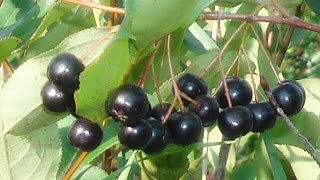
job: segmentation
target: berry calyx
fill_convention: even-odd
[[[195,98],[196,104],[190,104],[189,107],[190,111],[192,111],[196,113],[200,118],[204,127],[207,127],[211,125],[216,122],[216,120],[219,114],[219,107],[218,103],[215,98],[203,95],[201,95]]]
[[[247,133],[252,129],[253,123],[253,116],[252,114],[248,108],[243,106],[238,106],[234,107],[224,109],[219,115],[218,118],[218,126],[222,134],[226,137],[230,139],[234,139],[239,137]]]
[[[80,149],[84,151],[90,151],[96,148],[101,142],[103,137],[103,133],[99,125],[85,118],[79,117],[81,118],[77,118],[77,119],[71,126],[68,133],[68,139],[71,144],[75,147]]]
[[[205,81],[202,79],[190,73],[184,73],[184,74],[180,76],[177,80],[177,85],[180,91],[184,93],[193,99],[200,95],[206,95],[208,92],[208,87]],[[186,105],[189,104],[189,101],[185,100],[187,99],[182,98],[184,102]]]
[[[287,116],[295,115],[301,111],[305,103],[306,96],[305,93],[304,88],[298,83],[299,82],[286,80],[287,81],[284,81],[274,89],[273,88],[272,93],[277,102]]]
[[[141,120],[132,126],[128,126],[122,123],[118,131],[118,136],[120,143],[130,148],[131,149],[143,149],[149,145],[152,135],[152,128],[150,124],[146,121],[145,120]]]
[[[168,126],[170,133],[171,134],[173,143],[185,146],[185,145],[189,145],[198,142],[199,139],[203,129],[201,121],[199,117],[195,113],[191,112],[186,112],[184,113],[178,112],[174,114],[168,119]]]
[[[111,92],[108,99],[106,106],[106,110],[110,116],[114,118],[115,119],[127,124],[128,125],[133,125],[139,120],[145,117],[149,109],[149,102],[147,96],[141,87],[131,84],[123,84]]]
[[[170,103],[160,103],[162,104],[158,104],[152,108],[151,115],[149,116],[153,117],[158,120],[162,123],[171,105]],[[171,114],[175,113],[177,110],[174,108],[173,107]]]
[[[275,109],[270,102],[263,102],[259,103],[251,104],[247,106],[252,113],[253,115],[253,126],[251,131],[254,132],[263,132],[268,129],[272,128],[275,124],[277,115],[277,113]]]
[[[227,77],[226,79],[226,83],[229,91],[230,101],[231,99],[232,106],[244,106],[248,105],[251,101],[252,97],[252,91],[250,86],[248,82],[245,80],[241,78]],[[221,82],[218,90],[216,94],[216,98],[221,108],[225,108],[229,107],[223,83],[222,84]]]
[[[41,91],[41,96],[43,104],[47,109],[53,112],[62,112],[67,111],[67,109],[70,104],[71,98],[67,94],[63,92],[51,82],[49,81],[45,83]]]
[[[143,150],[144,152],[149,154],[154,153],[156,153],[162,151],[167,145],[170,141],[171,137],[167,128],[160,123],[161,122],[157,120],[151,117],[152,118],[148,118],[147,120],[150,124],[152,128],[152,135],[150,141],[150,142]]]
[[[79,83],[80,85],[79,78],[80,74],[85,68],[84,64],[75,56],[69,53],[61,53],[55,57],[51,60],[48,66],[47,73],[48,79],[52,81],[53,83],[64,91],[70,93],[72,93],[79,88]]]

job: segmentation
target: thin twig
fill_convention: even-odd
[[[184,93],[180,91],[180,96],[184,97],[183,98],[187,100],[193,104],[197,104],[197,101],[196,101]]]
[[[268,91],[265,91],[266,94],[272,104],[276,109],[278,114],[281,116],[284,121],[289,127],[291,130],[298,138],[301,142],[308,150],[310,154],[311,154],[318,164],[320,164],[320,153],[309,141],[294,125],[288,117],[284,112],[282,108],[279,105],[273,95],[272,92]]]
[[[254,77],[253,76],[253,72],[249,62],[249,57],[244,48],[242,48],[242,51],[245,57],[246,63],[248,67],[250,75],[251,81],[253,88],[253,92],[255,97],[255,101],[256,103],[259,102],[259,98],[257,93],[257,89],[255,88],[257,88]]]
[[[115,13],[111,12],[110,11],[109,16],[107,23],[107,27],[109,27],[109,28],[113,26],[114,19],[115,17]],[[111,0],[110,6],[111,4],[111,6],[115,6],[116,4],[116,0]]]
[[[108,6],[93,2],[89,1],[73,0],[62,0],[62,2],[66,2],[79,5],[88,7],[102,10],[109,12],[120,14],[125,14],[125,12],[123,8],[115,7]]]
[[[275,61],[278,66],[280,66],[281,65],[288,48],[290,42],[294,32],[295,28],[295,26],[290,26],[287,31],[282,42],[280,42],[280,49],[276,56],[276,60]],[[305,8],[305,4],[303,3],[297,7],[296,11],[296,15],[297,17],[301,17],[303,14]]]
[[[180,96],[180,91],[176,83],[175,79],[172,65],[171,60],[171,36],[172,35],[168,34],[166,40],[166,46],[167,56],[167,60],[169,68],[171,79],[173,86],[175,94],[175,95],[177,98],[177,99],[181,106],[181,112],[184,113],[184,105],[182,100]]]
[[[232,144],[227,144],[223,143],[220,147],[219,156],[218,164],[214,175],[214,180],[222,180],[224,176],[225,172],[225,169],[229,153],[229,152],[231,145]],[[224,139],[225,138],[222,138],[222,142]]]
[[[320,26],[310,23],[304,21],[296,17],[289,17],[291,18],[285,17],[264,16],[259,15],[247,14],[230,13],[222,12],[219,13],[219,17],[217,17],[216,13],[207,12],[203,14],[202,14],[200,18],[206,20],[217,20],[218,18],[221,20],[231,19],[234,20],[240,20],[248,22],[270,22],[275,23],[288,25],[308,30],[320,33]]]
[[[72,165],[63,178],[63,180],[69,180],[70,178],[74,173],[80,165],[81,163],[88,154],[88,152],[86,151],[82,151],[76,160]]]
[[[169,108],[163,121],[162,120],[162,124],[166,124],[166,123],[169,118],[169,117],[171,114],[174,107],[177,102],[177,98],[179,97],[175,96],[174,99]]]

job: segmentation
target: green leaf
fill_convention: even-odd
[[[73,180],[85,180],[100,179],[104,179],[108,177],[108,174],[102,169],[98,167],[90,165],[88,165],[84,167],[78,169],[75,173],[70,179]]]
[[[279,157],[277,156],[277,152],[273,143],[268,133],[266,132],[262,134],[262,135],[266,149],[270,162],[273,175],[273,178],[276,180],[281,180],[286,179],[286,175],[280,161]]]
[[[320,85],[320,79],[313,78],[304,79],[299,81],[304,88],[306,93],[306,99],[304,107],[302,111],[296,115],[289,118],[302,134],[318,149],[320,149],[320,146],[316,146],[317,142],[320,138],[320,108],[319,110],[320,104],[320,93],[318,89]],[[282,119],[278,118],[277,121],[276,126],[271,130],[271,134],[276,144],[284,144],[293,145],[301,148],[306,150],[304,146],[296,136],[296,135],[291,132],[286,124]]]
[[[16,0],[5,0],[0,8],[0,28],[0,38],[3,37],[14,36],[19,38],[23,41],[25,41],[32,36],[33,33],[37,28],[45,14],[53,7],[56,2],[55,0],[39,0],[35,1],[31,0],[22,0],[24,1]]]
[[[10,57],[11,52],[16,49],[19,43],[20,43],[20,39],[15,37],[10,37],[6,38],[0,39],[0,65],[9,55]]]
[[[109,45],[94,63],[88,66],[80,76],[80,89],[75,93],[75,97],[77,109],[77,113],[82,116],[86,117],[91,120],[98,122],[103,120],[107,115],[105,109],[105,105],[109,92],[118,86],[122,83],[124,78],[127,74],[130,69],[131,65],[129,54],[128,39],[117,39],[115,40],[111,40]]]
[[[290,163],[295,175],[297,179],[319,179],[320,177],[320,168],[319,166],[309,153],[297,147],[289,145],[276,145],[276,146],[283,154],[288,160]]]
[[[91,27],[94,26],[94,21],[92,16],[92,12],[90,9],[76,6],[77,7],[71,6],[65,6],[65,4],[58,4],[50,11],[48,13],[37,30],[28,44],[29,46],[23,59],[27,59],[36,55],[38,55],[55,47],[64,39],[72,34]],[[37,37],[41,33],[38,33],[45,29],[46,31],[43,36]],[[97,36],[101,36],[98,33]]]
[[[47,80],[46,71],[48,62],[59,53],[64,52],[68,52],[74,54],[79,57],[90,48],[94,42],[107,32],[103,29],[96,29],[92,28],[92,29],[85,30],[75,34],[67,38],[62,42],[56,48],[29,60],[18,68],[1,90],[0,97],[0,119],[3,123],[5,129],[3,133],[11,133],[17,135],[25,134],[42,126],[55,122],[65,116],[67,114],[60,114],[47,112],[42,105],[42,101],[40,96],[40,92],[43,85]],[[94,51],[84,60],[91,61],[102,52],[106,45],[106,42],[104,42],[94,49]]]
[[[320,16],[320,5],[318,1],[319,0],[306,0],[306,4],[319,16]]]
[[[2,129],[0,129],[0,151],[1,155],[0,166],[0,178],[3,179],[56,179],[56,173],[58,169],[61,158],[61,153],[60,140],[57,125],[53,124],[33,131],[29,134],[21,136],[16,136],[9,134],[3,134]],[[1,120],[0,125],[1,127]]]
[[[127,33],[131,34],[136,41],[137,46],[141,48],[145,47],[152,42],[175,30],[183,24],[189,22],[189,19],[198,3],[198,0],[190,0],[186,4],[184,0],[174,0],[176,1],[168,0],[155,1],[145,0],[138,0],[134,1],[127,1],[126,6],[126,15],[120,29],[121,33],[127,34]]]
[[[117,178],[120,179],[128,179],[129,177],[130,171],[131,173],[131,167],[133,167],[128,165],[132,164],[135,159],[135,158],[137,151],[133,151],[133,152],[130,157],[125,166],[127,166],[127,168],[123,170],[119,177]]]

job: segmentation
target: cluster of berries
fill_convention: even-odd
[[[132,149],[140,149],[147,153],[154,153],[162,151],[170,142],[180,145],[189,145],[198,142],[202,133],[204,127],[210,126],[217,121],[218,126],[222,134],[229,139],[234,139],[244,135],[250,131],[255,132],[262,132],[273,127],[275,123],[277,115],[277,111],[269,101],[263,102],[251,103],[253,94],[249,83],[239,77],[228,77],[225,79],[228,91],[227,94],[222,82],[218,88],[215,97],[208,96],[208,86],[204,80],[190,73],[184,73],[176,81],[179,91],[184,94],[182,100],[185,107],[183,111],[177,111],[174,107],[169,114],[171,104],[167,103],[162,103],[158,104],[152,108],[144,91],[141,87],[131,84],[124,84],[119,86],[110,93],[105,108],[106,112],[114,119],[121,122],[118,132],[119,141],[124,145]],[[72,145],[85,151],[89,151],[95,148],[100,144],[103,137],[103,133],[99,125],[85,118],[76,115],[73,94],[79,87],[79,75],[86,68],[78,58],[71,54],[67,53],[63,53],[58,55],[52,59],[48,66],[47,74],[49,81],[45,83],[41,92],[43,104],[48,110],[55,112],[63,112],[69,110],[77,119],[69,129],[68,138]],[[288,116],[294,115],[301,111],[305,102],[305,92],[302,86],[298,82],[285,80],[272,90],[273,95],[279,105]],[[166,122],[164,121],[167,114],[169,115]],[[192,102],[188,101],[192,98]]]
[[[50,62],[47,69],[47,76],[50,81],[46,82],[41,91],[41,95],[44,106],[49,110],[53,112],[64,112],[68,110],[74,115],[77,119],[71,126],[69,130],[68,137],[69,141],[73,146],[85,151],[90,151],[97,147],[100,143],[104,134],[98,124],[94,123],[87,119],[76,115],[75,111],[74,92],[78,89],[80,84],[79,79],[80,74],[85,68],[84,64],[76,57],[69,53],[62,53],[53,58]]]

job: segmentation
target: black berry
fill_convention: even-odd
[[[153,117],[158,120],[162,123],[171,105],[170,103],[162,103],[160,104],[156,104],[158,105],[154,106],[151,112],[151,117]],[[171,113],[171,114],[176,112],[177,111],[174,107]]]
[[[298,82],[294,81],[290,81],[286,80],[288,81],[284,81],[278,86],[272,90],[273,95],[280,107],[282,108],[286,115],[290,116],[299,113],[302,109],[304,105],[306,97],[305,92],[303,88]]]
[[[249,84],[246,80],[240,78],[228,77],[226,80],[227,86],[229,90],[229,94],[232,105],[233,106],[244,106],[248,105],[251,101],[252,97],[252,92],[251,88]],[[228,104],[226,95],[223,84],[221,82],[218,90],[216,94],[216,98],[221,108],[225,108],[229,107]]]
[[[75,147],[80,149],[84,151],[90,151],[96,148],[101,142],[103,137],[103,133],[99,125],[85,118],[77,118],[77,119],[72,125],[69,130],[68,135],[68,139],[71,144]]]
[[[48,66],[47,73],[48,78],[57,86],[63,90],[69,93],[72,93],[79,88],[79,76],[80,74],[85,68],[84,64],[75,56],[69,53],[63,53],[58,55],[52,59]]]
[[[118,120],[129,125],[133,125],[134,124],[139,120],[145,117],[149,109],[149,102],[147,96],[141,87],[131,84],[124,84],[115,89],[114,91],[110,93],[106,106],[106,110],[109,114],[111,116],[116,120]]]
[[[171,137],[166,127],[161,124],[161,122],[151,117],[152,118],[148,118],[147,120],[150,124],[152,128],[152,136],[150,142],[147,147],[142,150],[148,154],[155,153],[162,151],[167,145],[170,141]]]
[[[145,120],[141,120],[132,126],[128,126],[122,123],[118,131],[118,136],[120,143],[130,148],[131,149],[143,149],[149,145],[152,135],[152,128],[150,124],[146,121]]]
[[[215,98],[214,98],[207,96],[201,95],[195,98],[196,104],[190,104],[189,107],[190,111],[192,111],[196,113],[200,118],[204,127],[207,127],[215,123],[219,113],[219,107],[218,103]]]
[[[208,87],[205,81],[202,79],[190,73],[184,73],[184,74],[180,76],[177,80],[177,85],[180,91],[184,93],[193,99],[200,95],[206,95],[208,92]],[[185,104],[190,104],[188,103],[190,102],[185,99],[183,99]]]
[[[170,133],[171,134],[173,143],[181,145],[189,145],[198,142],[199,139],[203,129],[201,121],[199,117],[195,113],[191,112],[187,112],[183,113],[179,112],[178,113],[172,114],[168,121],[168,126]]]
[[[268,102],[263,102],[259,103],[253,104],[248,105],[249,110],[252,112],[253,116],[253,126],[251,131],[254,132],[262,132],[273,127],[274,126],[276,121],[277,113],[274,107]]]
[[[243,135],[247,133],[252,129],[253,123],[253,116],[249,109],[247,107],[241,106],[237,106],[235,107],[227,108],[222,111],[219,115],[218,120],[218,126],[222,134],[226,137],[230,139],[234,139]]]
[[[62,112],[67,111],[67,109],[71,101],[71,97],[65,93],[63,92],[51,82],[49,81],[47,82],[46,82],[41,91],[41,96],[43,104],[48,110],[55,112]]]

